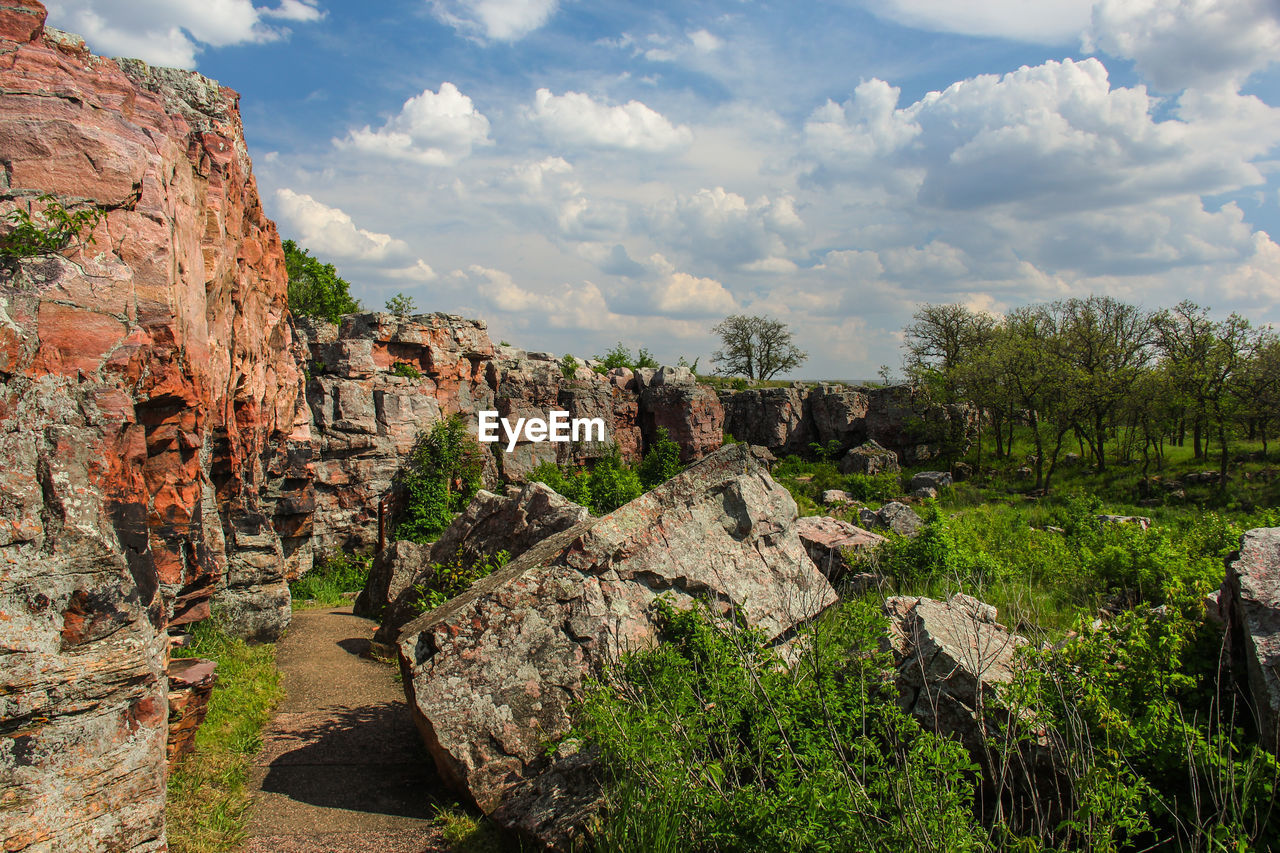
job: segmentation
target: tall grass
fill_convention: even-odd
[[[209,702],[207,717],[195,736],[195,751],[180,762],[169,776],[166,812],[170,850],[174,853],[223,853],[237,849],[245,837],[250,803],[249,774],[252,758],[261,747],[263,731],[283,694],[275,661],[275,646],[271,644],[251,645],[228,635],[213,618],[195,625],[192,645],[174,651],[174,657],[202,657],[217,661],[217,677]]]

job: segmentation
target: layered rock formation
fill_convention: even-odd
[[[840,450],[848,450],[870,439],[897,454],[898,458],[910,465],[937,457],[947,446],[965,448],[976,424],[974,411],[962,406],[942,406],[931,403],[909,386],[893,386],[880,388],[854,387],[822,383],[809,387],[796,382],[793,386],[720,393],[725,412],[725,430],[736,439],[768,447],[773,453],[799,453],[815,442],[828,449],[834,441]]]
[[[286,276],[278,235],[259,204],[233,92],[197,74],[97,58],[76,37],[43,28],[45,10],[33,0],[0,1],[0,217],[21,207],[39,220],[46,192],[68,209],[95,209],[103,215],[85,244],[7,264],[0,285],[0,648],[5,676],[0,698],[0,825],[4,850],[157,850],[163,847],[167,626],[203,618],[220,601],[235,628],[262,638],[276,635],[289,618],[286,576],[307,566],[310,511],[307,414],[286,315]]]
[[[1258,528],[1244,534],[1238,554],[1228,564],[1222,606],[1233,634],[1233,644],[1243,664],[1262,743],[1275,754],[1280,754],[1280,528]]]
[[[507,454],[505,440],[493,445],[487,479],[520,482],[542,461],[569,466],[588,465],[617,443],[626,461],[637,461],[662,427],[681,445],[684,462],[698,460],[721,445],[724,413],[716,394],[679,369],[600,374],[584,368],[566,378],[556,357],[492,344],[485,323],[445,314],[421,315],[404,320],[389,314],[347,315],[339,326],[315,320],[298,323],[309,347],[308,397],[314,417],[317,476],[316,545],[323,550],[373,547],[378,541],[378,509],[418,432],[446,415],[465,414],[474,429],[478,411],[493,410],[513,423],[520,417],[546,417],[550,410],[568,411],[570,418],[600,418],[606,423],[606,441],[563,443],[521,441]]]
[[[726,613],[731,607],[768,636],[777,637],[836,601],[834,591],[806,554],[795,531],[796,507],[788,492],[773,481],[746,445],[733,445],[712,454],[663,485],[605,517],[587,521],[542,541],[501,571],[475,584],[469,591],[405,626],[398,648],[406,691],[420,730],[442,776],[471,797],[485,812],[494,812],[517,783],[540,775],[549,764],[545,746],[570,728],[570,710],[594,667],[655,641],[654,600],[660,596],[683,608],[705,599]]]

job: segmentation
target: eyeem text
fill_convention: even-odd
[[[570,418],[568,411],[553,410],[548,413],[548,418],[517,418],[513,425],[507,418],[500,418],[498,412],[493,410],[483,410],[478,413],[478,437],[481,442],[491,443],[500,441],[499,425],[506,439],[506,452],[511,453],[522,436],[528,441],[536,443],[546,441],[556,442],[605,441],[606,430],[605,421],[601,418]]]

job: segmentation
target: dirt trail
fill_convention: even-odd
[[[264,747],[253,770],[254,802],[245,853],[422,853],[448,849],[431,821],[442,789],[412,722],[401,687],[390,667],[359,657],[367,649],[375,624],[353,616],[348,608],[295,612],[290,629],[277,648],[277,658],[287,696],[264,735]]]

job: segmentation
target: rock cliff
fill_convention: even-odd
[[[240,633],[265,638],[277,635],[290,615],[285,577],[308,566],[311,501],[307,411],[287,317],[284,261],[275,227],[263,214],[244,141],[235,93],[197,74],[95,57],[77,37],[44,28],[45,9],[33,0],[0,0],[0,216],[28,209],[39,223],[48,195],[68,210],[99,210],[101,217],[82,245],[5,264],[0,291],[0,653],[5,676],[0,698],[0,809],[4,850],[162,850],[167,701],[167,627],[202,618],[219,605]]]
[[[378,510],[418,431],[451,414],[464,414],[474,428],[477,411],[493,410],[513,422],[520,417],[546,417],[550,409],[567,411],[572,418],[602,418],[606,425],[606,442],[550,443],[521,440],[510,454],[503,445],[491,445],[486,481],[521,481],[542,461],[571,466],[590,464],[616,442],[626,460],[635,462],[664,427],[680,445],[685,462],[697,460],[721,446],[724,412],[715,393],[676,371],[602,375],[585,368],[566,378],[556,357],[491,343],[485,323],[442,313],[402,318],[383,313],[346,315],[339,325],[307,319],[296,324],[306,346],[307,394],[313,416],[316,476],[315,544],[320,551],[370,548],[378,542]]]

